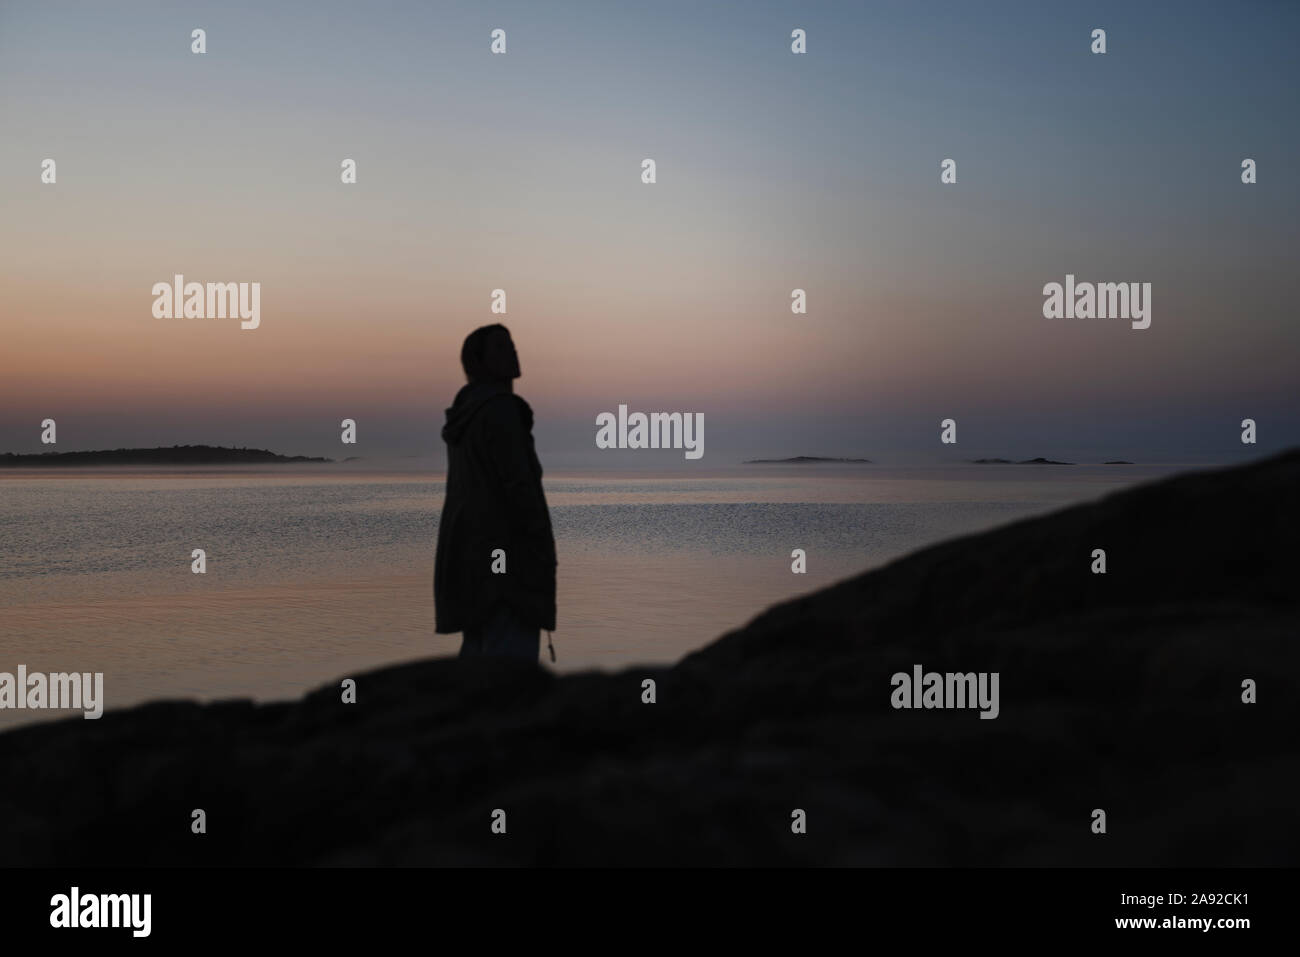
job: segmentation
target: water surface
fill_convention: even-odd
[[[434,635],[431,584],[434,545],[443,487],[440,475],[334,473],[311,469],[154,471],[101,470],[0,472],[0,671],[103,671],[108,708],[166,697],[279,699],[383,664],[457,652],[460,637]],[[904,469],[875,466],[752,467],[699,475],[548,475],[545,480],[559,551],[557,670],[612,669],[635,663],[669,663],[747,621],[774,602],[832,583],[931,543],[1092,498],[1172,469],[1122,466],[1037,467],[992,465]],[[0,727],[67,713],[2,710]],[[807,574],[791,573],[791,550],[807,552]],[[194,548],[207,552],[207,574],[190,572]]]

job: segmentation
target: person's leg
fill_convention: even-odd
[[[497,610],[483,630],[482,654],[489,655],[524,658],[535,662],[539,659],[540,645],[540,629],[523,625],[508,607],[504,606]]]
[[[468,628],[463,631],[462,643],[458,657],[482,656],[483,652],[483,645],[482,630],[477,628]]]

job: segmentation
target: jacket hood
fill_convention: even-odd
[[[442,439],[449,444],[458,444],[473,418],[490,402],[503,396],[518,399],[506,384],[488,381],[472,382],[461,388],[455,397],[452,406],[446,410],[446,422],[441,431]]]

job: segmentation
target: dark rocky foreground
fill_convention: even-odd
[[[557,677],[533,666],[444,658],[359,675],[357,705],[343,705],[335,685],[288,705],[155,703],[88,722],[78,717],[0,735],[0,862],[7,864],[922,864],[1243,865],[1300,863],[1300,744],[1295,737],[1300,706],[1300,450],[1249,466],[1183,476],[925,550],[879,570],[774,608],[673,667]],[[1000,717],[981,721],[976,710],[893,710],[889,677],[916,664],[928,670],[1000,672]],[[208,834],[190,834],[190,811],[207,810]],[[1091,550],[1107,549],[1108,574],[1091,574]],[[490,833],[492,809],[506,809],[508,834]],[[1242,704],[1241,681],[1258,681],[1259,704]],[[1090,832],[1092,809],[1106,809],[1108,834]],[[641,704],[641,681],[658,682],[658,704]],[[808,834],[791,834],[793,808],[807,811]]]

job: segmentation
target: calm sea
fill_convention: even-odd
[[[457,653],[460,638],[433,634],[431,576],[442,485],[439,477],[406,474],[334,475],[299,469],[273,472],[187,471],[137,473],[121,470],[0,473],[0,670],[103,672],[108,709],[159,698],[283,698],[388,663]],[[1174,468],[1123,466],[987,466],[901,469],[876,466],[751,467],[706,475],[591,476],[548,474],[546,480],[559,551],[557,662],[552,668],[563,671],[671,662],[745,622],[773,603],[826,585],[935,542],[1096,497]],[[69,713],[0,710],[0,727]],[[791,550],[807,552],[807,574],[791,573]],[[191,551],[206,551],[207,574],[191,573]]]

